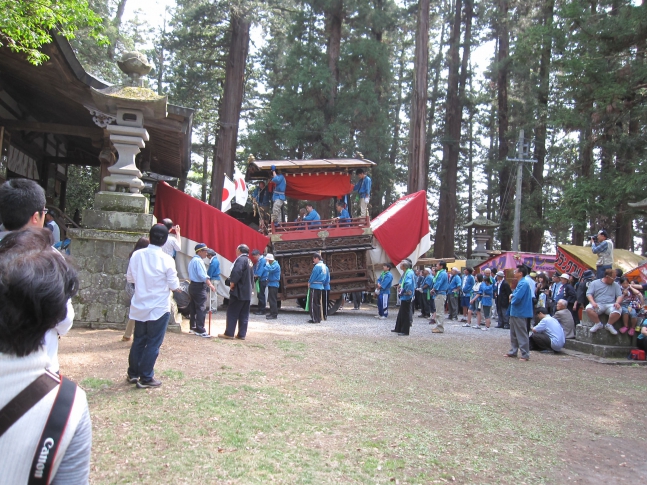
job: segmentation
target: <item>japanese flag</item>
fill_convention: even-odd
[[[222,200],[221,211],[225,212],[231,209],[231,203],[233,199],[236,194],[236,187],[234,182],[225,175],[224,178],[224,183],[222,195]]]
[[[244,177],[236,168],[234,176],[235,194],[235,202],[241,206],[245,206],[248,196],[248,188],[245,182]]]

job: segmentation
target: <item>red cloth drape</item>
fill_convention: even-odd
[[[322,200],[334,197],[340,197],[352,192],[353,186],[350,180],[350,174],[311,174],[298,175],[286,174],[286,180],[287,184],[286,195],[291,198],[302,200]]]

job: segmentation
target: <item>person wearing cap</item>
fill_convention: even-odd
[[[366,174],[362,168],[358,168],[356,171],[356,174],[359,180],[354,186],[353,191],[358,193],[360,202],[360,217],[366,217],[368,213],[368,205],[370,200],[370,196],[372,184],[371,178]]]
[[[190,333],[194,333],[197,337],[210,338],[210,334],[206,332],[204,325],[207,309],[207,288],[215,293],[215,288],[209,279],[203,258],[205,258],[209,249],[205,243],[199,243],[194,248],[195,254],[188,265],[189,281],[189,294],[191,297],[191,301],[189,305],[190,317]]]
[[[208,249],[207,254],[208,259],[209,257],[209,264],[207,272],[209,279],[213,285],[216,290],[211,292],[210,310],[217,312],[218,302],[218,297],[217,290],[218,284],[220,280],[220,264],[218,259],[217,254],[213,249]]]
[[[383,271],[378,278],[376,285],[376,291],[378,294],[377,302],[378,314],[375,318],[382,319],[386,319],[388,316],[388,303],[390,295],[390,291],[393,280],[393,276],[391,273],[391,263],[383,263]]]
[[[560,324],[562,326],[564,333],[566,339],[570,339],[575,338],[575,324],[573,314],[568,310],[567,305],[567,301],[563,299],[557,300],[555,313],[553,316]]]
[[[273,204],[272,207],[272,222],[275,224],[282,222],[281,214],[281,210],[286,198],[285,191],[286,193],[286,180],[284,176],[277,171],[275,166],[273,164],[271,168],[273,176],[272,181],[275,185],[272,195]]]
[[[549,315],[547,309],[543,307],[536,307],[535,314],[539,322],[536,326],[532,327],[532,334],[529,339],[530,350],[537,350],[546,353],[560,352],[563,348],[565,344],[565,336],[562,327],[558,321]]]
[[[622,289],[615,281],[615,271],[610,268],[606,269],[603,278],[592,281],[589,286],[587,292],[587,296],[589,303],[586,307],[586,311],[589,318],[594,325],[590,328],[589,332],[594,333],[603,328],[613,335],[617,335],[617,331],[612,325],[621,318]],[[602,313],[608,315],[608,323],[602,324],[599,317]]]
[[[130,350],[127,377],[128,382],[135,384],[140,388],[159,387],[162,383],[154,377],[154,368],[170,317],[170,291],[181,291],[174,259],[162,251],[162,247],[169,237],[167,228],[161,224],[157,224],[150,229],[148,246],[132,253],[126,275],[127,281],[134,284],[134,292],[130,305],[129,318],[135,321],[133,343]]]
[[[266,265],[268,280],[267,279],[268,297],[268,301],[270,309],[270,313],[266,317],[266,319],[277,319],[278,313],[278,292],[280,283],[281,271],[280,265],[275,259],[273,253],[268,253],[265,258],[266,260]]]
[[[324,290],[324,286],[327,278],[328,268],[323,262],[321,255],[318,253],[313,253],[313,267],[308,284],[308,290],[310,293],[310,314],[311,318],[307,323],[320,323],[323,317],[322,304],[322,294]]]
[[[597,235],[597,239],[594,235],[591,238],[592,247],[591,245],[592,252],[598,256],[598,259],[596,263],[596,275],[597,279],[601,279],[605,277],[605,269],[611,269],[613,264],[613,248],[614,250],[613,242],[608,238],[608,234],[606,230],[600,230]]]
[[[405,259],[400,264],[400,268],[403,273],[398,286],[398,292],[400,296],[400,306],[396,321],[395,328],[391,331],[396,333],[400,336],[408,336],[412,322],[411,302],[415,291],[415,276],[412,267],[412,263],[409,259]]]
[[[498,323],[496,328],[500,328],[509,329],[509,308],[510,296],[512,292],[511,288],[505,277],[505,273],[499,270],[496,274],[496,297],[495,301],[497,308],[497,317]]]
[[[458,311],[460,290],[462,281],[460,277],[458,268],[454,267],[451,269],[451,273],[448,290],[449,318],[451,320],[458,320]]]
[[[562,299],[567,301],[567,306],[568,310],[572,313],[575,322],[575,325],[579,324],[579,318],[576,311],[574,310],[574,306],[577,300],[577,296],[574,288],[570,283],[571,276],[567,273],[564,273],[559,276],[560,280],[561,286],[556,296],[555,302]]]

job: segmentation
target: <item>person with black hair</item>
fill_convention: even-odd
[[[366,217],[368,213],[368,205],[370,200],[370,196],[372,184],[371,178],[366,174],[362,168],[356,169],[356,174],[360,180],[354,185],[353,191],[358,193],[360,202],[360,217]]]
[[[283,222],[282,217],[282,208],[286,199],[285,191],[286,192],[287,183],[284,175],[279,172],[274,165],[271,166],[273,177],[271,181],[274,184],[274,188],[272,194],[272,213],[271,222],[277,225]]]
[[[234,339],[245,340],[248,326],[253,282],[253,264],[249,257],[249,247],[244,244],[240,244],[236,250],[236,258],[233,263],[230,276],[226,282],[230,287],[229,303],[227,308],[226,323],[225,333],[217,335],[220,339]],[[238,332],[236,335],[236,328],[238,325]]]
[[[322,301],[322,294],[325,289],[325,284],[327,279],[328,269],[319,253],[314,253],[312,257],[313,259],[313,267],[308,284],[308,290],[310,293],[310,314],[311,318],[307,323],[320,323],[323,318]]]
[[[149,231],[149,246],[132,253],[127,270],[127,281],[135,285],[130,307],[129,317],[135,321],[133,343],[130,350],[127,374],[127,382],[136,384],[139,389],[161,386],[162,382],[154,378],[154,368],[170,317],[170,291],[177,291],[181,290],[174,259],[162,251],[162,247],[168,238],[168,230],[164,224],[156,224]]]
[[[449,278],[447,274],[447,266],[446,262],[441,260],[437,264],[433,287],[433,295],[435,299],[436,311],[436,328],[432,329],[432,333],[444,333],[445,305],[447,292],[449,287]]]
[[[523,265],[518,265],[515,274],[517,281],[517,285],[514,291],[510,296],[510,320],[509,318],[511,349],[503,356],[511,358],[516,358],[520,349],[521,353],[520,361],[529,361],[529,334],[527,326],[527,319],[533,318],[533,292],[525,277],[527,276],[528,268]]]
[[[0,227],[0,240],[12,231],[23,229],[30,227],[42,228],[45,221],[45,215],[47,214],[45,193],[42,187],[32,180],[19,178],[17,179],[10,179],[0,186],[0,218],[3,223]]]
[[[181,251],[181,242],[180,225],[173,225],[173,221],[168,218],[164,218],[161,223],[167,228],[169,235],[166,242],[162,247],[162,251],[172,257],[175,258],[177,252]]]
[[[125,331],[122,337],[122,341],[130,341],[132,337],[134,329],[135,324],[134,320],[129,318]],[[151,243],[147,237],[141,237],[136,243],[132,252],[130,253],[129,258],[130,259],[135,251],[146,248]],[[134,294],[134,284],[132,283],[126,282],[126,292],[131,299]]]
[[[592,245],[591,248],[593,253],[597,255],[598,259],[596,263],[596,275],[597,279],[601,279],[605,278],[605,272],[607,269],[611,269],[614,261],[613,256],[613,252],[614,246],[612,241],[608,237],[607,231],[603,229],[598,232],[597,236],[590,237]]]
[[[392,264],[387,262],[383,264],[383,270],[377,281],[376,286],[377,302],[378,314],[375,318],[384,319],[388,318],[388,305],[393,278],[391,272]]]
[[[560,323],[554,318],[549,315],[548,310],[544,307],[536,307],[535,314],[539,320],[538,324],[532,327],[532,334],[529,338],[529,345],[531,350],[537,350],[543,353],[552,353],[561,351],[565,344],[565,337],[563,329]]]
[[[415,276],[412,270],[412,262],[406,258],[400,263],[400,267],[403,273],[398,285],[398,292],[400,296],[400,308],[396,319],[395,328],[391,331],[396,333],[400,336],[408,336],[412,322],[412,316],[411,303],[415,290]]]
[[[2,483],[14,484],[30,482],[30,475],[43,471],[44,483],[85,484],[89,480],[92,433],[89,411],[85,392],[69,381],[46,371],[50,361],[42,342],[46,333],[69,316],[69,301],[77,293],[79,284],[76,270],[63,255],[51,248],[51,234],[44,228],[32,228],[9,233],[0,243],[0,390],[0,414],[5,424],[13,409],[23,410],[25,414],[18,415],[0,436],[0,466]],[[29,405],[18,396],[26,390],[41,397]],[[52,427],[53,420],[59,420],[64,424],[56,439],[51,438],[56,431]],[[43,446],[50,450],[44,462],[39,460]],[[66,397],[66,401],[58,400],[59,394]]]

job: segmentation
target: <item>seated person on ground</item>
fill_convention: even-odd
[[[567,305],[567,301],[564,299],[559,299],[556,305],[556,311],[554,315],[554,319],[558,321],[562,327],[566,339],[570,339],[575,338],[575,325],[572,313],[568,310]]]
[[[529,339],[530,345],[530,350],[549,351],[560,352],[564,346],[565,342],[564,332],[559,322],[554,318],[550,316],[547,309],[543,307],[536,307],[535,314],[539,322],[536,326],[532,327],[532,334]]]
[[[596,332],[603,327],[613,335],[617,335],[617,332],[612,325],[619,320],[621,316],[622,291],[620,286],[615,281],[615,271],[612,269],[607,269],[603,278],[592,281],[589,286],[587,292],[587,296],[589,303],[586,307],[586,311],[589,318],[594,324],[589,331],[592,333]],[[600,321],[599,315],[604,314],[609,316],[607,325],[603,325]]]
[[[314,226],[318,226],[322,223],[319,222],[321,218],[310,202],[306,206],[307,215],[303,219],[306,223],[306,227],[309,228]]]

